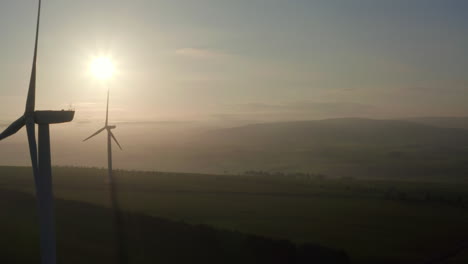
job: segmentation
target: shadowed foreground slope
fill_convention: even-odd
[[[228,231],[218,230],[205,226],[195,226],[184,223],[146,216],[141,214],[127,213],[125,217],[127,228],[129,251],[131,263],[348,263],[348,259],[345,253],[336,251],[313,245],[303,245],[297,246],[288,241],[273,240],[267,238]],[[112,227],[112,214],[108,209],[84,203],[61,200],[56,201],[58,248],[58,263],[116,263],[112,240],[114,235]],[[2,235],[0,239],[0,263],[37,263],[39,259],[39,251],[37,225],[35,207],[35,201],[33,196],[14,191],[0,190],[0,231]]]

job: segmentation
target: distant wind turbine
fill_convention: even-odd
[[[123,231],[123,222],[121,214],[119,205],[116,194],[116,185],[113,177],[112,158],[112,140],[114,140],[118,147],[122,150],[121,146],[114,135],[111,130],[116,128],[115,124],[111,126],[108,124],[109,102],[109,88],[107,94],[106,117],[104,127],[100,129],[93,134],[87,138],[82,141],[86,141],[95,136],[99,134],[105,130],[107,130],[107,141],[108,163],[108,179],[110,187],[110,195],[111,205],[113,209],[114,217],[114,226],[116,230],[118,243],[117,245],[117,249],[120,263],[127,263],[127,257],[125,249],[125,237]]]
[[[41,0],[39,0],[34,51],[31,75],[26,104],[25,111],[23,115],[4,130],[0,135],[0,141],[14,134],[24,126],[26,126],[28,140],[36,191],[40,230],[41,264],[56,264],[56,246],[53,201],[52,183],[51,162],[50,143],[49,124],[69,122],[73,120],[74,115],[74,111],[35,111],[36,75],[36,67],[41,1]],[[38,150],[36,144],[35,123],[39,125],[39,145]]]

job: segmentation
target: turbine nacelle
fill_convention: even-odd
[[[52,111],[48,110],[49,111],[35,111],[35,123],[40,124],[51,124],[64,123],[72,121],[74,117],[75,111],[67,110],[56,111]]]
[[[47,110],[49,111],[42,111],[28,112],[24,114],[24,115],[14,122],[1,133],[0,134],[0,140],[8,137],[14,134],[18,131],[29,122],[30,123],[36,123],[40,125],[43,124],[53,124],[69,122],[73,120],[75,111],[64,110],[60,111],[53,111]]]

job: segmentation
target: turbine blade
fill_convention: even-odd
[[[110,90],[108,87],[107,95],[107,99],[106,112],[106,116],[105,125],[107,128],[108,124],[108,118],[109,102],[109,96]]]
[[[38,11],[36,29],[36,33],[34,51],[32,69],[30,80],[26,105],[25,112],[30,113],[34,112],[35,106],[36,81],[36,68],[37,52],[38,42],[39,28],[40,14],[41,4],[41,0],[39,0]]]
[[[123,150],[121,146],[114,135],[110,130],[109,132],[110,134],[113,139],[119,147],[122,151]]]
[[[3,131],[0,135],[0,140],[1,140],[14,134],[22,128],[25,124],[25,120],[26,120],[25,116],[23,116],[21,117],[15,121]]]
[[[38,170],[38,165],[37,148],[35,130],[35,124],[33,118],[26,120],[26,124],[27,134],[29,146],[32,165],[33,170],[33,174],[36,181],[38,180],[39,171]]]
[[[102,131],[106,129],[106,127],[104,127],[102,128],[87,138],[83,140],[83,142],[86,141],[91,138],[102,132]]]

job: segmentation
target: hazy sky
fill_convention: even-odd
[[[38,62],[37,109],[63,109],[73,105],[77,112],[73,123],[53,126],[52,147],[54,164],[105,166],[105,141],[103,136],[85,144],[80,141],[98,128],[104,120],[106,87],[111,87],[111,123],[120,123],[116,133],[126,151],[115,152],[116,166],[125,168],[178,169],[170,164],[162,164],[154,153],[159,144],[182,140],[187,134],[208,125],[237,125],[251,122],[357,116],[381,118],[415,116],[468,115],[468,0],[237,0],[99,1],[43,0]],[[0,8],[0,130],[23,113],[31,67],[37,2],[33,0],[1,0]],[[0,165],[29,165],[29,160],[24,131],[0,143]],[[97,81],[88,73],[91,57],[108,55],[116,62],[118,73],[106,85]]]
[[[115,121],[148,120],[242,120],[309,119],[341,116],[468,115],[468,2],[464,0],[301,0],[243,0],[97,1],[43,0],[38,66],[38,109],[66,108],[71,103],[77,111],[77,120],[102,119],[105,88],[89,75],[88,66],[93,55],[110,55],[117,64],[118,74],[108,84],[112,90],[112,114]],[[32,56],[36,5],[36,0],[2,0],[0,4],[0,123],[8,122],[23,112]]]

